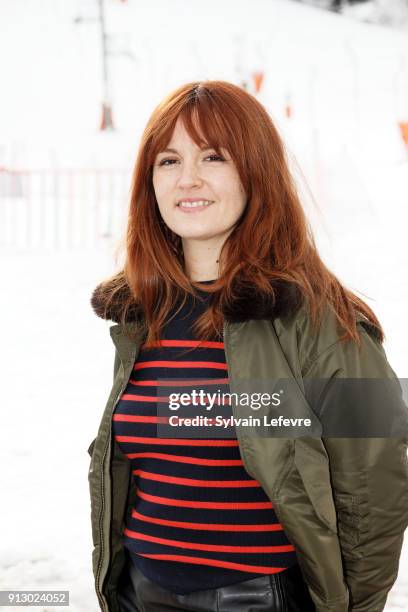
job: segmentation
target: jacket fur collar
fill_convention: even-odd
[[[255,292],[252,287],[242,288],[235,301],[223,310],[223,314],[226,320],[235,323],[242,322],[252,319],[273,319],[283,314],[290,314],[296,312],[302,301],[300,291],[294,284],[282,281],[276,281],[273,285],[275,292],[275,301],[267,294]],[[121,293],[105,314],[108,292],[101,283],[94,290],[91,297],[91,304],[94,311],[99,317],[119,323],[120,319],[120,305],[131,290],[127,284]],[[129,311],[126,320],[126,324],[143,317],[143,311],[141,305],[136,302]]]

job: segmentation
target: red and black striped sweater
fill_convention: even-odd
[[[213,379],[216,389],[228,390],[228,375],[223,342],[215,341],[199,344],[193,334],[192,325],[206,306],[209,295],[199,290],[202,301],[194,303],[192,299],[165,326],[159,346],[147,349],[142,346],[126,388],[113,413],[113,432],[117,443],[132,465],[132,486],[136,488],[137,497],[123,533],[123,541],[132,561],[147,578],[172,592],[181,593],[218,588],[262,575],[280,572],[297,563],[296,554],[276,516],[272,504],[258,482],[249,475],[243,466],[236,438],[166,438],[158,436],[157,426],[158,416],[156,401],[158,394],[158,380],[183,379],[183,385],[177,382],[177,391],[190,393],[195,381]]]

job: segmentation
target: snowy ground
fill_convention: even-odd
[[[2,82],[2,112],[0,116],[0,163],[15,167],[101,167],[130,168],[140,132],[153,106],[177,84],[200,78],[224,78],[237,83],[247,79],[252,92],[251,73],[259,68],[265,71],[264,85],[259,96],[273,116],[290,150],[294,171],[324,259],[348,287],[360,292],[382,321],[388,338],[385,347],[390,363],[400,377],[408,377],[408,356],[405,312],[408,301],[406,230],[408,226],[408,155],[399,137],[397,121],[408,120],[408,42],[402,34],[358,23],[285,0],[209,0],[205,3],[158,0],[148,3],[107,1],[110,29],[122,33],[121,42],[133,51],[136,60],[112,59],[114,109],[118,130],[113,134],[98,133],[100,95],[97,38],[94,24],[75,26],[72,19],[81,11],[92,11],[93,2],[76,0],[7,0],[0,4],[0,23],[7,24],[0,35],[0,71]],[[3,518],[0,529],[0,589],[70,589],[72,612],[96,612],[98,608],[93,589],[87,472],[89,463],[87,448],[94,437],[112,381],[113,351],[107,324],[96,318],[89,307],[89,296],[97,282],[114,270],[113,241],[102,248],[47,251],[14,249],[0,249],[1,272],[0,301],[3,307],[2,427],[0,431],[1,485]],[[408,609],[408,543],[404,548],[398,581],[390,593],[387,611]],[[294,114],[289,120],[283,111],[289,103]]]

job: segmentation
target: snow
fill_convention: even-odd
[[[134,160],[140,135],[152,108],[174,87],[185,81],[207,78],[247,81],[252,92],[251,71],[263,69],[266,77],[258,99],[267,107],[287,143],[289,159],[324,260],[346,285],[364,297],[380,319],[388,336],[385,347],[391,365],[400,377],[408,377],[408,356],[404,315],[408,297],[406,231],[408,216],[408,155],[398,132],[398,121],[408,121],[408,42],[401,33],[318,10],[287,0],[247,0],[149,2],[106,0],[110,33],[122,34],[110,43],[133,53],[134,60],[118,56],[110,60],[113,84],[112,93],[116,133],[99,133],[100,106],[99,43],[95,23],[73,24],[77,14],[94,15],[93,1],[41,0],[11,0],[0,3],[0,72],[3,84],[0,120],[0,164],[12,168],[50,168],[58,174],[60,168],[115,168],[129,171]],[[0,242],[2,280],[0,298],[3,305],[3,416],[0,436],[1,480],[3,519],[0,534],[0,589],[69,589],[72,612],[96,612],[98,607],[93,589],[87,472],[89,463],[87,448],[95,436],[112,381],[113,347],[108,332],[109,325],[94,316],[88,301],[95,284],[115,270],[114,254],[123,224],[124,194],[115,196],[122,223],[116,223],[112,236],[102,238],[82,244],[78,215],[73,218],[77,239],[70,250],[68,241],[29,249],[18,243]],[[408,606],[408,546],[404,547],[398,580],[390,594],[386,610],[405,610]],[[80,197],[90,216],[98,203],[91,188]],[[24,200],[0,198],[0,208],[25,206]],[[55,203],[67,205],[62,182]],[[285,105],[291,104],[293,118],[286,118]],[[92,216],[88,217],[87,228],[92,228]]]

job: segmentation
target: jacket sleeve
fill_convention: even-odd
[[[306,374],[310,381],[320,381],[310,385],[310,403],[323,424],[323,440],[329,459],[331,483],[336,510],[338,535],[342,553],[345,579],[349,589],[350,610],[354,612],[381,612],[384,608],[388,593],[397,578],[399,561],[404,531],[408,523],[407,410],[403,400],[401,386],[388,362],[382,344],[360,324],[361,348],[354,342],[336,342],[321,353]],[[357,438],[349,434],[354,418],[357,425]],[[363,386],[357,392],[353,379],[363,379]],[[347,419],[347,437],[340,431]],[[366,435],[362,423],[367,423]]]

